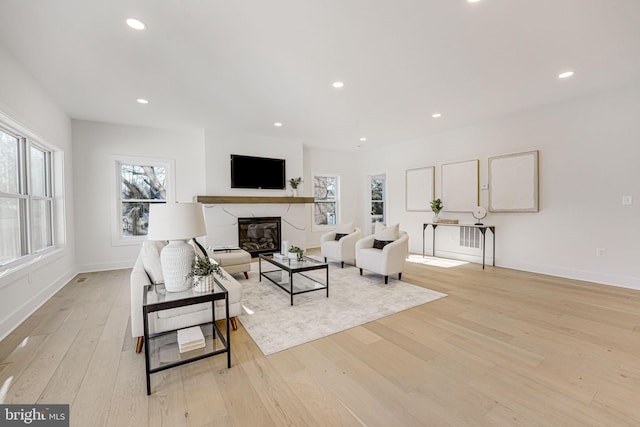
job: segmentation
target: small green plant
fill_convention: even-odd
[[[291,253],[295,253],[297,256],[297,260],[300,261],[303,259],[304,250],[299,247],[295,246],[292,245],[289,249],[290,254]]]
[[[302,178],[300,177],[296,178],[293,178],[289,179],[289,184],[291,185],[292,189],[297,189],[300,183],[302,182]]]
[[[441,199],[437,198],[439,199],[434,199],[430,204],[432,210],[437,216],[442,209],[443,209],[443,205]]]
[[[219,264],[211,261],[208,257],[197,255],[192,265],[191,271],[187,274],[186,278],[191,278],[197,276],[208,276],[214,273],[221,279],[226,279]]]
[[[291,247],[290,245],[289,252],[292,253],[301,253],[305,252],[299,247],[292,245]]]

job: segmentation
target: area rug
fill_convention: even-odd
[[[329,263],[329,295],[327,299],[325,289],[294,296],[294,305],[290,306],[290,295],[265,278],[259,281],[258,264],[253,262],[249,280],[239,279],[243,289],[243,314],[237,317],[264,354],[268,355],[372,321],[388,316],[395,313],[445,297],[445,294],[407,283],[390,277],[386,286],[383,277],[372,273],[359,274],[359,269],[352,266],[339,267],[338,263]],[[324,269],[309,273],[316,275],[324,283]],[[274,266],[263,262],[263,269],[274,270]]]

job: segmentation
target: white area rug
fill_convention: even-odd
[[[363,276],[359,276],[359,269],[348,265],[343,269],[336,263],[329,263],[329,299],[324,289],[294,296],[294,305],[290,306],[290,295],[265,278],[259,281],[257,262],[253,262],[249,280],[239,279],[243,289],[243,313],[239,318],[244,327],[265,355],[270,354],[357,326],[447,296],[445,294],[420,287],[389,277],[389,284],[385,286],[383,276],[365,272]],[[324,269],[308,273],[320,278],[324,284]],[[263,270],[274,270],[274,266],[263,262]]]

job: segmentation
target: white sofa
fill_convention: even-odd
[[[354,227],[347,232],[340,233],[340,230],[331,231],[322,235],[320,240],[321,248],[321,254],[324,258],[325,262],[329,259],[340,261],[342,269],[345,262],[352,264],[355,264],[355,244],[362,236],[362,232],[360,228]],[[346,234],[338,240],[335,240],[337,233]]]
[[[408,254],[408,235],[405,231],[399,230],[397,239],[386,244],[381,250],[374,247],[375,235],[370,235],[356,242],[355,252],[356,258],[356,265],[360,270],[361,276],[364,269],[384,276],[385,284],[388,284],[388,276],[394,274],[398,273],[398,279],[401,280],[403,268]]]
[[[204,323],[211,321],[211,307],[209,303],[203,303],[190,306],[155,312],[149,315],[149,333],[157,333]],[[143,303],[143,293],[146,286],[152,284],[151,277],[147,273],[141,250],[136,261],[130,276],[131,306],[131,331],[133,338],[137,338],[136,353],[142,350],[144,330],[142,305]],[[242,288],[236,279],[223,269],[226,280],[219,281],[228,290],[229,306],[229,315],[233,329],[237,329],[236,317],[240,315],[242,310]],[[215,320],[223,319],[225,315],[225,305],[223,300],[215,302]]]

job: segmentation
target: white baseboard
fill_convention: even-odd
[[[112,262],[104,263],[88,264],[82,265],[77,267],[78,273],[84,273],[104,271],[125,269],[132,268],[135,262],[132,261],[116,261]]]
[[[504,264],[499,262],[497,266],[501,267],[564,278],[590,282],[602,285],[613,286],[637,290],[640,290],[640,279],[634,277],[611,274],[545,265],[537,265],[526,263],[516,263]],[[437,250],[436,257],[446,258],[456,260],[482,264],[482,256],[477,256]],[[490,266],[494,263],[491,256],[485,256],[485,265]],[[431,256],[431,249],[425,250],[425,256]],[[422,255],[422,249],[418,252],[411,252],[417,255]]]
[[[21,306],[0,321],[0,341],[2,340],[45,303],[57,292],[73,279],[77,273],[74,271],[70,271],[65,274],[54,281],[50,285],[39,292]]]

